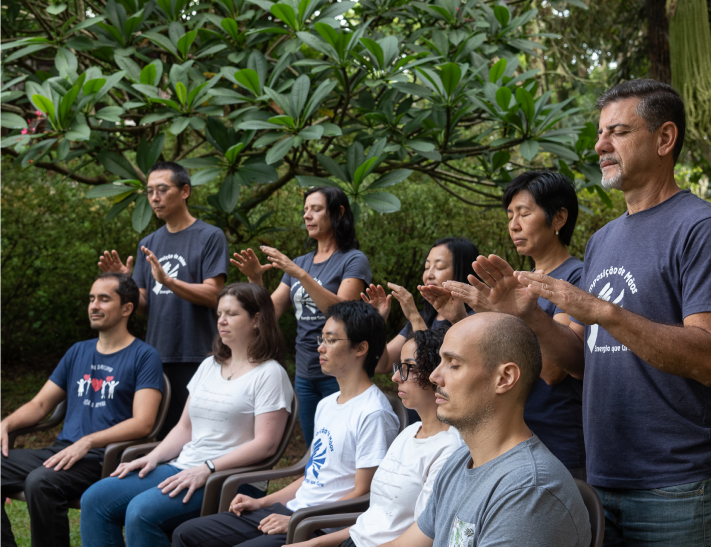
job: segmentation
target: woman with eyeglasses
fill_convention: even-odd
[[[407,339],[413,331],[435,329],[444,326],[450,326],[451,322],[438,312],[426,299],[420,312],[417,308],[412,294],[403,287],[392,283],[387,283],[392,293],[387,296],[382,286],[370,285],[360,297],[375,307],[386,321],[390,314],[392,296],[399,302],[408,322],[398,335],[390,341],[376,368],[375,374],[388,374],[390,365],[400,353]],[[474,275],[472,264],[480,253],[474,243],[465,238],[449,237],[435,242],[429,251],[425,260],[422,281],[423,285],[417,287],[421,292],[423,287],[432,286],[442,287],[444,282],[451,280],[466,282],[469,275]],[[464,303],[457,302],[458,307],[453,313],[465,317],[471,311]]]
[[[321,399],[340,390],[335,378],[322,374],[315,337],[320,334],[326,320],[325,313],[332,304],[348,300],[357,300],[372,278],[368,257],[359,250],[359,243],[356,237],[354,218],[347,197],[343,191],[334,187],[318,187],[305,192],[303,217],[308,235],[306,247],[316,247],[313,251],[292,260],[274,247],[261,246],[270,263],[262,266],[253,250],[249,249],[236,253],[231,261],[252,283],[263,285],[262,274],[273,267],[285,271],[280,284],[271,295],[278,319],[293,304],[297,322],[295,390],[299,399],[299,420],[307,447],[313,438],[316,407]]]
[[[372,479],[369,509],[359,517],[352,527],[296,544],[300,547],[375,547],[399,537],[416,519],[425,507],[430,496],[437,474],[451,454],[461,446],[462,440],[457,431],[437,419],[434,385],[429,382],[429,376],[440,363],[439,350],[447,330],[446,326],[439,329],[415,331],[403,345],[400,362],[394,363],[392,380],[398,385],[398,394],[406,408],[416,410],[422,420],[410,425],[394,440]]]

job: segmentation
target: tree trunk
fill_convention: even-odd
[[[646,0],[647,9],[648,31],[649,55],[651,76],[655,79],[664,83],[671,84],[671,75],[669,45],[669,25],[666,13],[666,0]]]

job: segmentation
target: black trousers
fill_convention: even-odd
[[[277,514],[290,516],[294,513],[279,503],[266,508],[250,512],[245,512],[239,517],[231,512],[224,512],[209,516],[190,520],[182,524],[173,532],[172,541],[173,547],[232,547],[238,545],[245,547],[282,547],[286,540],[286,534],[265,535],[258,528],[261,521],[271,514]]]
[[[80,497],[86,489],[101,478],[104,449],[94,449],[67,470],[56,471],[45,468],[42,464],[52,456],[72,444],[68,441],[57,441],[52,446],[42,449],[11,449],[7,458],[1,456],[2,534],[2,547],[16,546],[9,519],[5,511],[4,500],[8,494],[24,491],[26,496],[31,528],[32,547],[70,547],[70,532],[68,518],[68,501]]]
[[[349,538],[340,544],[339,547],[357,547],[354,541],[349,536]]]
[[[158,440],[163,440],[167,435],[179,421],[189,395],[187,386],[193,376],[199,367],[200,363],[191,362],[189,363],[163,363],[163,369],[170,382],[172,393],[164,425],[158,435]]]

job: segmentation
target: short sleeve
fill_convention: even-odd
[[[590,529],[578,531],[573,518],[566,506],[545,488],[534,487],[516,489],[506,493],[494,502],[483,518],[477,547],[489,547],[505,545],[540,545],[551,546],[568,545],[580,547],[589,545],[590,537]],[[538,526],[532,526],[531,523],[543,523]]]
[[[410,321],[409,320],[400,332],[399,335],[404,337],[406,339],[409,337],[412,332],[412,326]]]
[[[136,252],[136,256],[134,269],[132,275],[133,280],[134,280],[139,288],[147,289],[146,276],[147,262],[144,253],[140,251],[141,246],[147,245],[145,239],[140,242]]]
[[[268,362],[261,365],[269,367],[261,376],[256,387],[255,393],[254,412],[254,416],[283,409],[285,409],[290,413],[293,397],[293,390],[285,370],[276,362]]]
[[[229,262],[229,252],[227,240],[225,234],[220,230],[215,230],[209,237],[204,248],[202,269],[203,273],[203,280],[216,277],[220,275],[227,275]]]
[[[162,393],[164,388],[163,381],[163,373],[162,362],[157,350],[147,344],[145,348],[142,352],[137,365],[135,391],[148,388],[160,390]]]
[[[364,281],[366,285],[369,285],[372,280],[372,274],[367,256],[361,252],[353,253],[353,256],[348,259],[344,269],[342,279],[360,279]]]
[[[204,360],[199,367],[187,385],[188,392],[192,394],[202,382],[208,368],[209,367],[217,364],[213,356],[211,356]]]
[[[428,502],[432,495],[436,479],[442,469],[451,455],[459,448],[459,444],[454,445],[453,441],[448,447],[440,452],[437,457],[430,465],[426,475],[425,482],[416,502],[414,514],[416,520],[425,509]]]
[[[77,354],[78,344],[74,344],[62,358],[57,366],[51,374],[49,379],[67,393],[69,390],[68,381],[71,369]]]
[[[384,410],[378,410],[366,416],[360,424],[356,444],[356,469],[367,468],[379,466],[385,456],[390,445],[397,435],[398,429],[397,418],[392,414]]]
[[[682,313],[684,318],[697,313],[711,312],[711,275],[711,251],[711,219],[705,219],[694,226],[688,237],[681,260],[681,269]]]
[[[439,497],[438,492],[438,482],[435,477],[432,493],[429,498],[423,511],[419,515],[415,515],[416,522],[421,532],[430,538],[435,539],[435,533],[436,509]]]

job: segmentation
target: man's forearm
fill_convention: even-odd
[[[130,418],[105,430],[99,431],[86,436],[82,439],[89,442],[91,448],[103,448],[112,443],[130,440],[139,439],[146,436],[150,433],[153,423],[149,423],[145,420],[134,418]]]
[[[202,283],[189,283],[173,278],[172,278],[163,285],[172,292],[177,296],[193,304],[213,308],[217,307],[217,296],[220,290],[213,285]]]
[[[50,409],[46,409],[32,400],[21,407],[2,421],[3,426],[5,427],[8,433],[19,429],[36,425],[43,418],[47,415]]]
[[[711,333],[703,328],[688,325],[680,326],[665,325],[652,321],[612,303],[605,303],[598,324],[620,343],[626,346],[629,350],[652,366],[666,373],[695,380],[711,388]]]
[[[537,338],[541,349],[542,356],[549,364],[561,368],[575,378],[582,379],[584,371],[584,359],[583,344],[579,337],[568,327],[557,322],[537,306],[534,312],[523,318],[533,331]]]
[[[303,482],[305,476],[302,476],[284,488],[265,497],[260,499],[262,507],[268,507],[274,504],[279,503],[285,505],[290,501],[294,499],[297,491]]]

